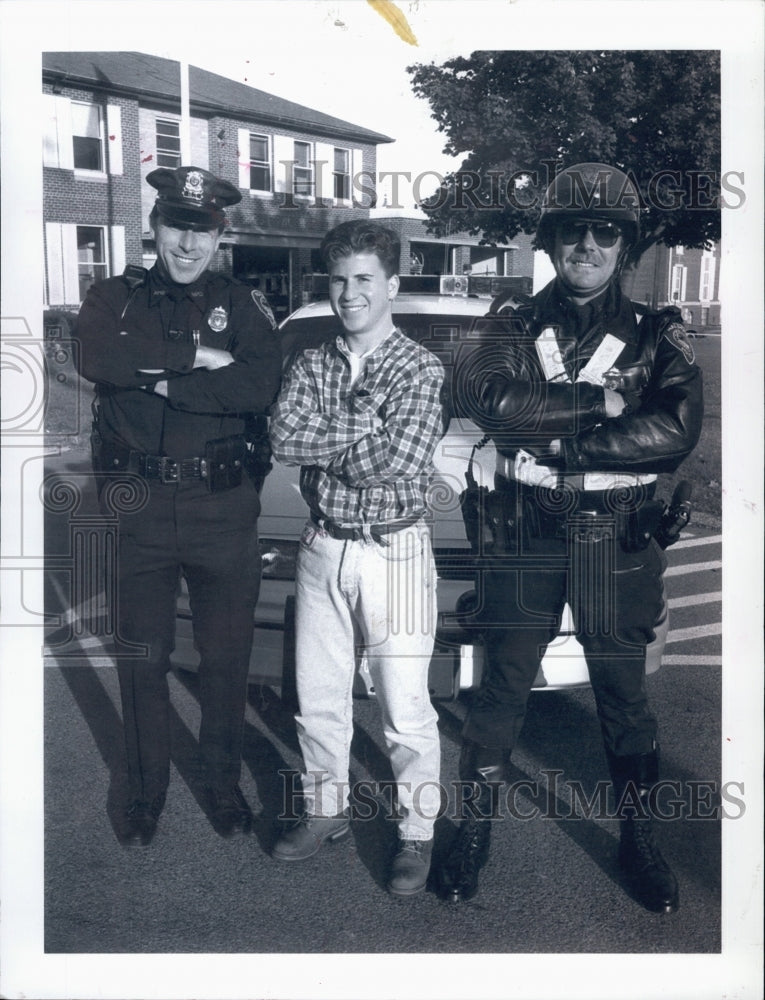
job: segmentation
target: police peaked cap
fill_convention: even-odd
[[[154,206],[162,219],[169,224],[204,230],[218,227],[226,222],[225,207],[240,202],[242,197],[240,191],[230,183],[217,177],[205,169],[191,166],[173,169],[162,166],[147,175],[147,182],[159,192]]]

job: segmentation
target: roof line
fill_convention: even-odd
[[[375,144],[393,143],[394,138],[319,111],[190,64],[190,83],[189,106],[196,112],[242,118],[248,121],[288,126],[300,131],[310,127],[311,131],[331,137],[352,137]],[[137,97],[170,105],[180,104],[180,82],[168,81],[165,89],[157,90],[143,83],[125,82],[110,78],[116,76],[114,65],[109,65],[109,58],[133,55],[155,62],[160,76],[159,65],[181,64],[177,61],[144,53],[52,53],[43,53],[42,77],[49,82],[58,81],[70,86],[85,86],[89,89],[117,95]],[[199,95],[200,85],[205,76],[211,78],[232,91],[232,100],[215,100]],[[245,87],[253,102],[266,101],[282,107],[282,111],[271,111],[265,108],[252,109],[243,104]],[[76,58],[89,56],[94,71],[89,74],[76,66]],[[58,57],[66,68],[58,68],[50,63]],[[290,113],[292,108],[306,113],[304,117]],[[107,65],[98,66],[98,60]]]

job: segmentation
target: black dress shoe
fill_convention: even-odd
[[[206,785],[204,792],[210,819],[214,829],[220,836],[228,838],[238,833],[249,834],[252,828],[253,819],[251,811],[238,785],[228,789],[216,789]]]
[[[119,837],[121,843],[125,846],[148,846],[152,841],[156,831],[160,814],[164,805],[165,795],[159,795],[150,802],[138,799],[133,800],[128,807],[125,814],[125,823]]]

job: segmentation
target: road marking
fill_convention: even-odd
[[[691,606],[698,604],[712,603],[722,600],[722,591],[710,593],[684,596],[685,597],[670,598],[667,603],[670,608],[675,608]]]
[[[684,641],[714,635],[718,635],[722,634],[722,622],[716,622],[703,625],[675,630],[670,630],[666,640],[667,644]]]
[[[677,666],[681,665],[702,666],[722,666],[722,657],[718,656],[699,656],[676,654],[678,655],[663,655],[661,661],[661,666]]]
[[[672,545],[672,550],[709,544],[717,544],[722,542],[722,535],[715,535],[704,537],[690,537],[680,540]]]
[[[687,564],[686,563],[674,566],[669,566],[665,572],[665,576],[675,576],[688,573],[708,571],[709,570],[718,570],[722,568],[722,561],[711,561],[706,562]]]

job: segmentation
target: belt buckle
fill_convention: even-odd
[[[576,511],[570,522],[576,541],[587,543],[596,543],[613,540],[615,533],[615,522],[613,516],[597,510],[589,509],[581,509]]]
[[[174,460],[165,456],[161,456],[159,462],[159,475],[160,481],[164,484],[169,484],[177,482],[179,478],[179,474],[178,463]]]

